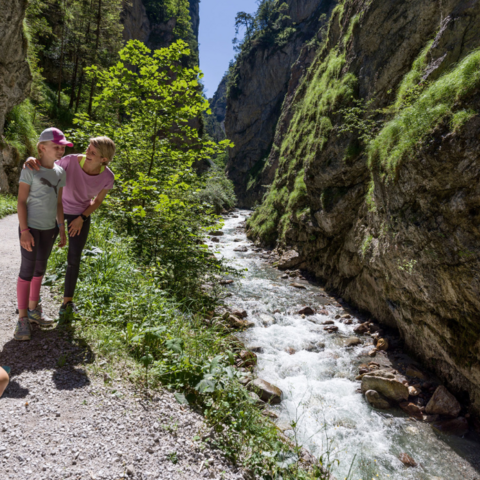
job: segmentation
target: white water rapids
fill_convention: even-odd
[[[435,431],[431,425],[410,419],[398,409],[383,411],[372,409],[357,390],[360,385],[355,379],[359,365],[373,360],[365,354],[371,349],[364,345],[346,349],[342,339],[353,335],[353,326],[334,321],[339,330],[336,334],[326,333],[320,323],[328,317],[319,315],[303,318],[295,312],[305,305],[318,310],[324,307],[329,311],[328,319],[333,320],[336,314],[345,314],[344,308],[325,294],[320,287],[304,281],[293,280],[305,284],[306,290],[299,290],[290,286],[291,280],[281,279],[282,273],[267,264],[253,248],[243,232],[237,229],[250,212],[240,211],[225,218],[224,233],[218,244],[210,244],[217,254],[229,259],[234,266],[249,270],[228,288],[232,295],[226,303],[243,308],[248,312],[248,320],[255,322],[256,326],[239,335],[248,347],[261,347],[263,352],[258,354],[257,375],[283,390],[282,404],[272,408],[280,416],[276,423],[284,429],[293,421],[297,422],[297,439],[318,458],[329,449],[331,458],[340,461],[333,470],[337,480],[343,480],[347,475],[354,459],[351,480],[465,480],[480,479],[480,445],[471,439],[443,435]],[[415,468],[405,467],[398,457],[403,453],[409,454],[419,465]],[[263,313],[274,316],[277,322],[268,328],[264,327],[258,316]],[[326,346],[318,352],[305,350],[309,344],[323,342]],[[235,252],[234,247],[248,245],[248,252]],[[285,351],[289,346],[297,352],[293,356]],[[285,430],[286,435],[293,436],[293,430]]]

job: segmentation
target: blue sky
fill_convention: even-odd
[[[228,67],[230,60],[234,58],[235,53],[233,49],[232,40],[235,36],[235,15],[240,11],[251,13],[255,12],[257,8],[256,0],[200,0],[200,29],[199,33],[200,55],[200,67],[204,74],[205,93],[209,99],[213,96],[224,74]]]

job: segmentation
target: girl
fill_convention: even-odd
[[[10,368],[5,366],[1,367],[0,368],[0,397],[2,396],[9,382],[9,380]]]
[[[40,325],[49,325],[54,322],[43,314],[42,310],[38,305],[41,283],[46,270],[48,259],[51,253],[54,242],[59,232],[61,237],[59,246],[63,247],[66,243],[63,208],[62,203],[62,190],[66,183],[66,174],[64,169],[55,163],[64,153],[66,145],[73,146],[58,129],[50,128],[41,133],[37,147],[39,158],[39,167],[36,171],[22,170],[19,182],[18,204],[19,232],[22,256],[20,273],[17,283],[17,293],[19,316],[14,336],[15,340],[30,340],[31,336],[30,323],[36,323]]]
[[[69,240],[68,255],[68,263],[65,281],[64,300],[59,312],[60,324],[67,322],[76,310],[73,300],[76,284],[78,278],[82,252],[87,240],[90,226],[90,215],[99,208],[108,192],[114,185],[114,174],[107,166],[114,156],[115,152],[115,143],[107,137],[91,138],[85,155],[72,154],[64,157],[56,163],[66,171],[67,179],[63,197],[63,206],[68,225]],[[25,164],[28,168],[38,169],[38,162],[30,157]]]

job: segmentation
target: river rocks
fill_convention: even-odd
[[[381,351],[385,351],[388,349],[389,343],[388,345],[388,340],[383,338],[379,338],[376,344],[376,349]]]
[[[329,333],[334,333],[338,331],[338,327],[333,325],[328,325],[324,327],[323,330],[328,332]]]
[[[370,350],[367,354],[369,357],[373,357],[372,358],[376,356],[377,352],[377,350],[375,349]]]
[[[449,416],[453,417],[457,417],[460,413],[461,407],[459,403],[453,395],[443,386],[439,386],[435,391],[432,397],[428,403],[425,410],[427,414],[436,414]]]
[[[413,458],[409,455],[405,453],[403,453],[399,455],[399,459],[405,466],[414,468],[415,466],[416,468],[417,464]]]
[[[298,289],[305,289],[307,288],[303,285],[298,283],[290,283],[290,287],[291,286]]]
[[[234,248],[234,251],[237,252],[247,252],[248,250],[249,249],[245,246],[241,246]]]
[[[299,254],[299,253],[294,250],[289,251],[284,253],[280,258],[278,262],[278,268],[281,270],[285,270],[294,267],[298,266],[299,264],[303,262],[303,258]]]
[[[314,315],[315,313],[315,312],[311,307],[307,306],[302,308],[296,313],[303,315],[309,316],[310,315]]]
[[[325,343],[321,342],[316,342],[318,343],[312,343],[308,345],[305,349],[306,351],[311,352],[318,352],[324,349],[325,347]]]
[[[233,241],[237,243],[242,241],[242,239],[240,238],[235,238]]]
[[[233,308],[231,310],[231,314],[239,318],[246,318],[248,315],[245,309]]]
[[[402,410],[410,416],[420,419],[422,418],[423,413],[423,409],[415,404],[411,402],[401,402],[399,405]]]
[[[290,355],[294,355],[296,352],[296,350],[292,347],[288,347],[284,350]]]
[[[249,350],[242,350],[239,355],[238,361],[237,362],[237,366],[239,367],[243,367],[247,368],[254,367],[257,363],[257,357],[255,353]]]
[[[253,322],[250,322],[246,320],[242,320],[237,317],[233,315],[229,315],[227,321],[229,326],[233,328],[237,328],[241,329],[245,328],[249,328],[254,326]]]
[[[219,230],[218,231],[214,231],[210,232],[210,235],[213,236],[223,236],[224,234],[224,232]]]
[[[411,397],[415,397],[419,395],[420,395],[421,391],[420,389],[414,386],[409,386],[408,389],[410,398]]]
[[[255,392],[251,391],[247,393],[248,394],[253,403],[259,407],[264,407],[265,403]]]
[[[346,347],[353,347],[362,344],[362,341],[357,337],[350,337],[346,339],[345,344]]]
[[[387,398],[398,402],[408,399],[408,388],[403,382],[401,378],[390,371],[384,370],[377,370],[364,375],[362,379],[361,389],[363,393],[369,390],[374,390],[380,393]]]
[[[228,279],[226,280],[220,280],[219,283],[221,285],[229,285],[235,282],[233,281],[235,280]]]
[[[273,316],[266,314],[260,314],[259,317],[264,327],[269,327],[275,324],[276,322],[275,318]]]
[[[459,436],[464,436],[468,432],[469,428],[468,422],[464,417],[459,417],[459,418],[441,421],[436,421],[433,423],[433,427],[443,433]]]
[[[362,334],[367,333],[369,329],[367,323],[363,323],[355,327],[353,331],[355,332],[353,333]]]
[[[264,353],[264,351],[263,347],[259,346],[253,346],[248,348],[255,353]]]
[[[328,316],[329,314],[328,310],[324,309],[322,309],[317,313],[320,315]]]
[[[289,277],[289,275],[288,274],[284,274],[280,277],[283,279],[288,279]]]
[[[426,380],[426,376],[415,366],[413,365],[409,365],[406,370],[406,375],[413,378],[417,378],[421,380]]]
[[[391,405],[389,401],[382,395],[376,391],[374,390],[368,390],[365,392],[365,396],[370,405],[374,407],[374,408],[383,409],[387,409],[391,408]]]
[[[323,325],[333,325],[336,323],[332,320],[327,320],[323,322],[320,323]]]
[[[219,241],[219,238],[215,237],[211,237],[211,238],[210,240],[215,243],[219,243],[220,239]]]
[[[255,391],[260,397],[263,401],[268,402],[274,405],[281,403],[282,392],[279,388],[260,378],[257,378],[250,383],[248,387],[251,390]]]

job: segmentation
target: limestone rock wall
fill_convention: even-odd
[[[452,91],[452,112],[441,121],[432,125],[430,130],[397,165],[393,172],[384,165],[368,164],[368,154],[355,132],[339,133],[344,117],[337,112],[349,95],[373,101],[373,107],[381,109],[394,105],[401,83],[417,69],[419,76],[413,86],[434,85],[480,46],[480,1],[438,0],[354,0],[344,2],[334,14],[326,44],[313,55],[304,49],[296,65],[303,77],[287,95],[275,135],[275,143],[262,178],[273,185],[263,205],[249,224],[251,237],[273,245],[278,240],[278,250],[294,247],[305,259],[304,266],[345,298],[380,321],[399,329],[408,347],[441,376],[457,395],[470,402],[472,412],[480,414],[480,232],[477,227],[480,216],[480,82],[466,95]],[[314,87],[320,85],[328,66],[338,69],[316,93]],[[453,127],[454,113],[470,112],[459,126]],[[294,115],[307,101],[313,104],[300,119]],[[414,64],[424,52],[425,65]],[[314,118],[320,104],[323,109],[321,118]],[[330,108],[324,102],[335,97]]]
[[[18,165],[19,159],[13,154],[12,149],[6,145],[3,137],[6,114],[16,105],[22,102],[28,94],[31,81],[31,73],[26,59],[27,51],[27,44],[23,32],[23,21],[28,0],[0,0],[0,137],[0,192],[16,192],[16,179],[18,175]]]
[[[253,47],[248,56],[237,64],[238,79],[236,93],[228,96],[225,123],[226,136],[236,145],[230,150],[227,173],[234,183],[239,206],[248,207],[260,202],[263,192],[257,177],[264,167],[272,146],[276,127],[291,77],[291,67],[298,58],[302,47],[319,33],[320,28],[326,21],[337,1],[333,0],[288,0],[289,14],[297,27],[297,32],[285,47],[257,45]],[[327,16],[320,19],[322,13]]]

